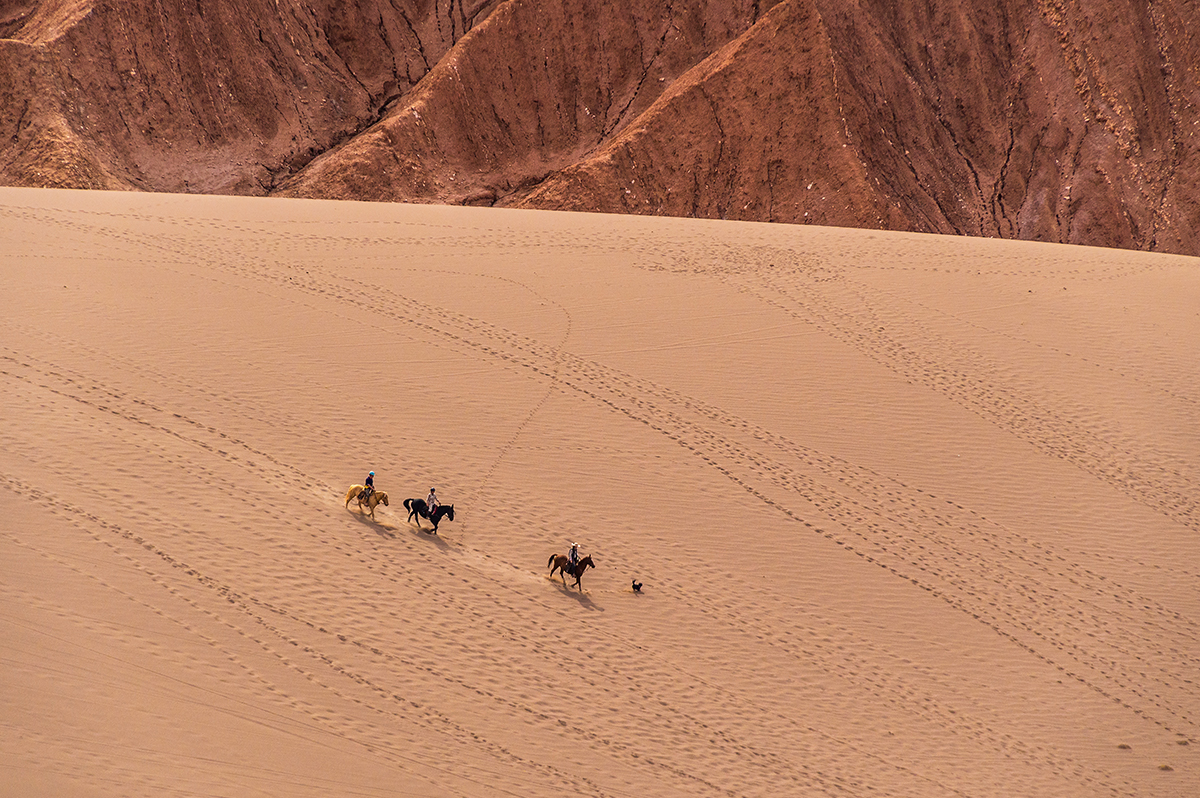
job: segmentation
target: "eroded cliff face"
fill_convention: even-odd
[[[92,2],[14,0],[0,12],[0,183],[475,204],[821,224],[1033,239],[1197,254],[1200,250],[1200,9],[1193,0],[1000,0],[996,2],[858,0],[680,0],[669,5],[632,0],[436,2],[368,0],[303,3],[283,0]]]
[[[510,0],[454,47],[405,100],[371,130],[318,159],[284,185],[280,193],[295,196],[412,200],[445,203],[512,204],[548,177],[590,156],[645,113],[654,101],[712,52],[747,32],[757,20],[763,4],[738,0],[689,0],[660,10],[657,4],[607,0],[574,0],[570,3],[544,3],[533,0]]]
[[[476,20],[483,18],[494,4],[374,0],[303,3],[292,0],[136,0],[17,0],[0,12],[0,179],[9,184],[227,193],[267,193],[279,174],[289,175],[314,156],[376,121],[384,104],[405,94]]]

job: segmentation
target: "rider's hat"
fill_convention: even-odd
[[[374,471],[370,471],[369,474],[369,476],[374,476],[375,474],[375,472]]]

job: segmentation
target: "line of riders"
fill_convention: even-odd
[[[370,471],[364,482],[364,488],[359,497],[360,503],[365,503],[369,501],[371,494],[375,492],[374,481],[375,471]],[[427,512],[432,515],[440,504],[436,496],[435,488],[431,487],[428,495],[425,500]]]
[[[582,590],[580,583],[583,572],[589,567],[595,567],[591,557],[581,555],[578,542],[572,542],[566,556],[552,555],[547,565],[551,567],[551,576],[558,570],[565,581],[565,576],[569,575],[575,578],[575,585]],[[357,495],[360,506],[368,506],[372,508],[372,518],[374,505],[370,498],[377,492],[374,486],[375,471],[370,471]],[[437,512],[441,505],[436,494],[436,489],[431,487],[425,501],[427,516],[433,521],[435,533],[437,528],[437,521],[442,513]],[[419,504],[420,500],[405,500],[405,507],[410,510],[410,521],[413,514],[419,512],[411,504]],[[355,488],[351,488],[351,493],[347,495],[347,505],[354,495]],[[453,521],[453,505],[448,508],[448,517]],[[387,505],[386,494],[379,494]],[[634,590],[639,592],[640,586],[635,582]]]
[[[442,504],[438,499],[435,489],[431,488],[427,498],[423,500],[416,498],[404,499],[404,508],[409,511],[409,523],[416,517],[429,519],[436,534],[439,521],[444,517],[454,521],[454,506]],[[354,485],[347,491],[345,504],[348,508],[350,501],[357,500],[359,507],[367,509],[373,521],[376,504],[390,505],[387,493],[383,491],[377,491],[374,485],[374,471],[370,471],[363,485]]]

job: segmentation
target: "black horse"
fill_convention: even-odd
[[[439,505],[431,515],[425,500],[418,498],[410,498],[403,501],[404,507],[409,510],[408,522],[411,522],[416,515],[417,525],[420,529],[420,518],[427,518],[433,525],[433,531],[436,535],[439,522],[444,517],[448,517],[449,521],[454,521],[454,505]]]

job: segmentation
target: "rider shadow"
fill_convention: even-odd
[[[576,600],[584,608],[597,611],[604,611],[603,608],[596,604],[588,593],[580,592],[572,583],[564,587],[560,582],[552,579],[558,589],[566,595]]]
[[[451,547],[442,537],[430,529],[417,527],[413,526],[410,522],[406,527],[412,538],[432,543],[438,548],[444,551],[449,551]]]
[[[378,520],[372,520],[369,515],[357,513],[353,513],[354,518],[361,524],[368,527],[379,536],[388,539],[396,540],[396,528]]]

